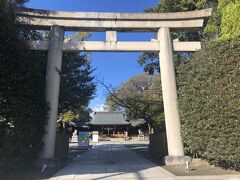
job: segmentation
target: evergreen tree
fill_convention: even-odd
[[[202,157],[217,165],[238,170],[240,169],[240,155],[239,157],[240,147],[239,135],[240,129],[240,74],[240,58],[239,54],[240,50],[240,40],[233,40],[231,41],[225,40],[209,42],[203,47],[203,49],[195,53],[191,59],[186,63],[178,66],[178,80],[179,106],[182,123],[182,133],[187,153],[194,156]]]
[[[63,60],[61,76],[61,87],[59,101],[59,111],[60,117],[66,115],[64,116],[69,118],[63,118],[64,121],[71,121],[76,119],[80,119],[84,121],[89,121],[90,119],[88,106],[90,101],[93,97],[95,90],[96,86],[93,82],[94,77],[91,75],[93,71],[91,67],[90,62],[87,57],[86,53],[81,54],[75,53],[63,53]],[[68,114],[73,114],[70,116],[65,116]]]
[[[25,1],[11,1],[12,5],[6,0],[1,0],[0,3],[0,60],[0,165],[1,169],[5,169],[14,168],[36,157],[42,145],[41,137],[44,132],[44,120],[46,119],[47,109],[44,99],[44,70],[46,59],[46,54],[42,53],[31,52],[23,39],[23,31],[17,27],[14,21],[14,10],[16,6],[22,6]],[[24,32],[25,35],[28,32]]]
[[[42,137],[45,132],[44,127],[48,108],[45,102],[45,71],[47,59],[47,53],[43,52],[31,51],[27,45],[26,40],[40,38],[41,40],[41,34],[37,32],[19,28],[14,20],[14,12],[16,7],[22,6],[25,1],[21,0],[11,1],[11,4],[6,0],[0,0],[0,60],[0,165],[1,169],[9,169],[18,168],[22,165],[38,157],[38,153],[42,146]],[[95,86],[92,81],[93,77],[91,76],[92,70],[90,63],[87,59],[85,54],[69,53],[64,53],[63,62],[63,66],[61,74],[61,89],[59,110],[60,113],[70,111],[87,120],[89,119],[89,113],[87,107],[90,100],[93,96],[95,90]],[[87,33],[78,33],[77,37],[87,38]]]

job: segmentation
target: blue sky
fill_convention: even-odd
[[[26,4],[27,7],[39,9],[56,10],[70,11],[99,12],[143,12],[144,8],[155,6],[160,0],[118,0],[120,1],[112,0],[30,0],[30,2]],[[110,85],[116,86],[126,81],[131,77],[135,75],[140,74],[144,71],[142,69],[137,63],[137,59],[140,53],[131,53],[99,52],[92,52],[91,55],[93,68],[96,68],[94,75],[98,79],[102,81],[107,84],[112,84]],[[122,40],[133,41],[149,41],[153,37],[153,33],[118,33],[118,41],[124,41]],[[102,86],[98,84],[96,94],[96,98],[91,101],[90,106],[93,110],[101,110],[105,100],[106,90]],[[105,40],[105,33],[93,33],[89,40]]]

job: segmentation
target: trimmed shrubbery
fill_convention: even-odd
[[[205,158],[211,162],[218,165],[229,168],[240,169],[240,86],[240,40],[225,41],[217,41],[209,42],[204,45],[203,49],[195,53],[191,59],[186,63],[179,66],[178,69],[179,105],[182,123],[183,126],[182,131],[187,153]]]
[[[31,51],[27,45],[26,40],[33,39],[41,39],[43,35],[47,36],[49,32],[41,32],[22,29],[17,25],[14,19],[15,8],[23,5],[27,0],[16,0],[10,2],[6,0],[0,0],[0,169],[3,170],[15,169],[20,167],[28,162],[32,162],[37,156],[43,144],[42,139],[44,132],[44,127],[47,117],[47,105],[45,101],[45,71],[47,59],[47,52]],[[93,82],[94,76],[92,76],[93,70],[86,54],[82,53],[63,53],[63,67],[61,73],[61,87],[59,101],[59,110],[60,114],[68,115],[68,121],[72,120],[70,115],[77,116],[77,118],[86,121],[90,119],[89,112],[87,108],[89,101],[93,98],[95,90],[95,85]],[[83,39],[87,38],[88,33],[79,33],[71,38],[79,38]]]
[[[19,29],[14,22],[14,6],[7,3],[9,1],[1,0],[0,3],[0,78],[0,169],[2,170],[16,168],[34,158],[37,157],[39,150],[41,149],[42,143],[41,139],[44,132],[44,119],[46,119],[47,109],[44,98],[44,84],[45,78],[44,76],[45,72],[46,54],[42,53],[38,53],[30,51],[26,44],[22,39],[28,35],[31,36],[29,32],[24,32]],[[11,3],[16,4],[21,1],[14,1]]]

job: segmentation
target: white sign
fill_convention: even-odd
[[[93,142],[97,143],[98,141],[98,135],[99,137],[98,132],[99,131],[93,131],[92,134],[92,142]]]

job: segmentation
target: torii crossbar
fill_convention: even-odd
[[[58,102],[60,83],[60,78],[59,71],[61,70],[62,58],[63,51],[70,52],[93,51],[104,51],[151,52],[159,52],[161,80],[164,104],[165,120],[167,136],[168,151],[168,155],[165,159],[165,164],[181,164],[185,163],[179,115],[177,101],[177,94],[173,58],[173,51],[195,51],[201,49],[201,42],[180,42],[177,40],[171,40],[170,31],[184,31],[188,30],[192,31],[202,27],[205,18],[211,16],[212,9],[206,9],[195,11],[171,13],[108,13],[86,12],[75,12],[53,11],[30,9],[25,8],[23,9],[18,9],[16,13],[16,21],[21,25],[30,29],[43,30],[50,30],[49,40],[33,41],[29,42],[31,50],[39,50],[48,51],[48,59],[46,73],[46,100],[49,104],[50,108],[48,122],[46,126],[46,133],[44,137],[44,147],[40,157],[43,159],[54,159],[54,151],[56,131],[56,123],[58,111]],[[64,39],[64,31],[104,32],[106,32],[106,41],[80,41],[76,42],[68,39]],[[148,42],[137,42],[117,41],[117,32],[157,32],[157,39],[153,39]]]

